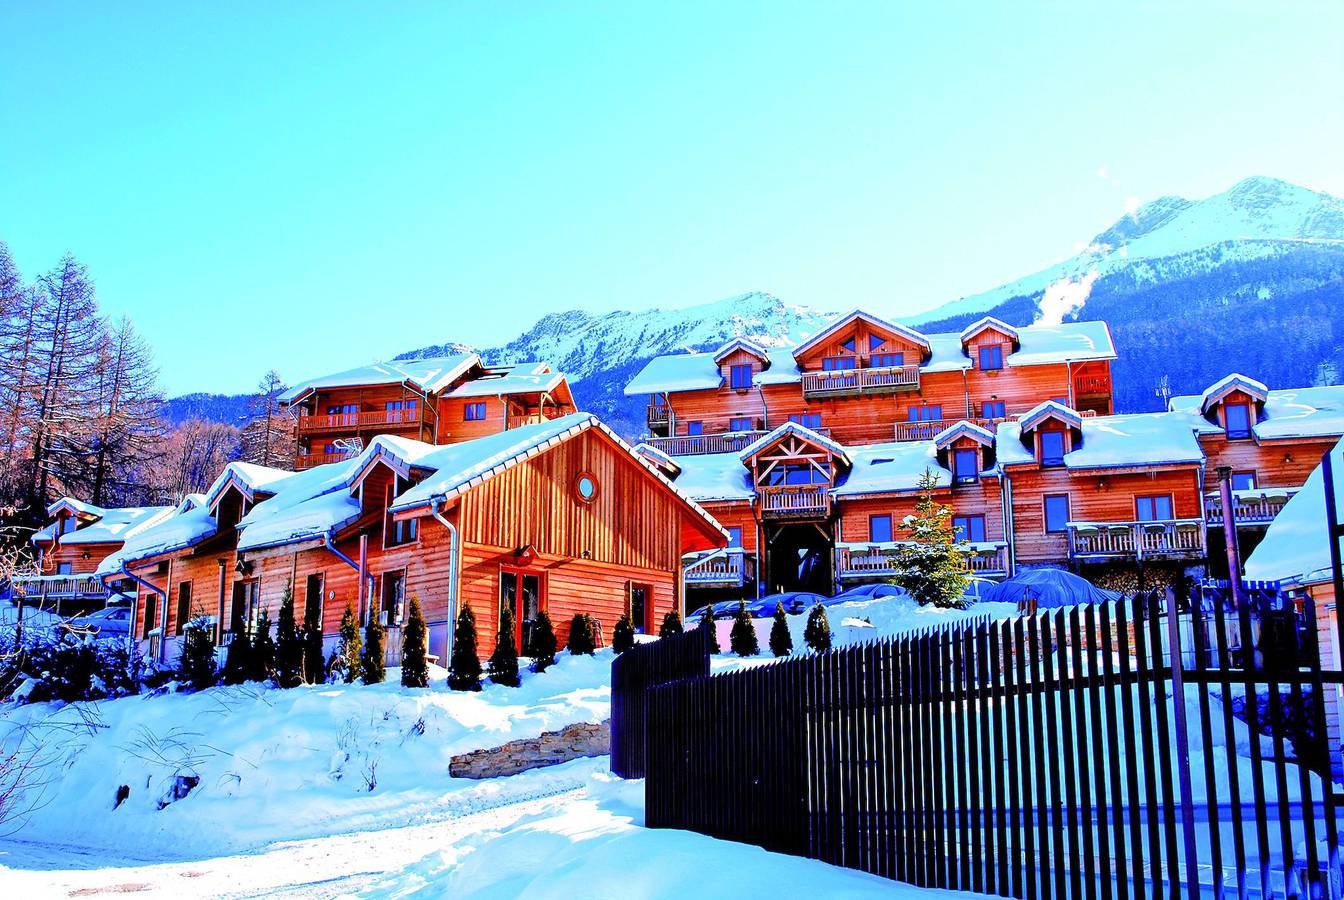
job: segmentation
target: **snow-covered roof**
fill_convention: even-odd
[[[566,380],[562,373],[551,371],[549,364],[533,362],[514,365],[488,368],[482,376],[462,383],[448,392],[445,396],[458,398],[550,392]]]
[[[54,516],[63,508],[73,514],[94,517],[100,517],[107,512],[105,508],[70,497],[62,497],[49,505],[46,510],[49,515]]]
[[[788,421],[776,427],[750,444],[738,454],[739,461],[745,463],[758,453],[782,439],[792,435],[826,449],[843,464],[848,465],[850,461],[849,453],[841,444],[796,422]]]
[[[1083,442],[1064,455],[1065,468],[1072,471],[1166,465],[1203,464],[1204,456],[1186,417],[1170,413],[1147,413],[1085,418],[1079,419]],[[1035,463],[1035,456],[1022,440],[1021,422],[1003,422],[998,427],[995,444],[997,461],[1004,466]]]
[[[184,499],[171,513],[128,538],[122,547],[104,559],[97,568],[96,574],[104,577],[118,574],[124,564],[132,564],[149,558],[195,546],[215,534],[217,530],[217,521],[203,495],[193,494]]]
[[[983,445],[992,446],[994,442],[994,433],[985,428],[965,420],[961,420],[948,426],[933,437],[933,441],[937,449],[943,449],[963,437],[969,438]]]
[[[795,357],[805,353],[813,347],[850,327],[856,322],[861,320],[897,335],[926,350],[931,350],[928,339],[925,335],[910,327],[885,320],[858,308],[841,316],[829,325],[796,347],[794,351]]]
[[[1076,429],[1081,427],[1082,417],[1078,412],[1054,400],[1048,400],[1040,403],[1025,413],[1018,417],[1018,423],[1022,432],[1030,432],[1045,421],[1052,418],[1064,422],[1068,427]]]
[[[650,462],[662,468],[673,480],[681,470],[680,466],[672,456],[646,442],[635,446],[634,451],[644,457]]]
[[[725,501],[750,501],[755,497],[751,474],[743,465],[737,454],[730,453],[702,454],[671,457],[680,470],[675,479],[676,486],[698,502]]]
[[[213,506],[230,485],[236,486],[243,495],[250,500],[254,500],[257,493],[274,493],[285,480],[293,475],[292,471],[279,469],[241,461],[229,463],[208,489],[206,495],[207,504]]]
[[[1016,342],[1019,338],[1019,331],[1013,326],[1009,325],[1001,320],[992,316],[986,316],[967,326],[960,334],[960,339],[963,344],[987,329],[997,330],[1009,336]]]
[[[925,471],[930,471],[935,475],[937,487],[951,485],[951,473],[938,463],[935,444],[931,441],[908,441],[856,446],[850,449],[852,467],[832,492],[835,497],[854,497],[868,494],[918,490]]]
[[[60,536],[61,545],[113,543],[122,543],[135,534],[160,521],[172,513],[174,507],[166,506],[130,507],[104,510],[102,515],[94,522]]]
[[[1301,488],[1275,517],[1262,540],[1245,562],[1245,574],[1249,579],[1282,581],[1302,585],[1325,581],[1332,578],[1330,548],[1325,505],[1325,485],[1323,467],[1318,465]],[[1334,484],[1336,508],[1344,512],[1344,440],[1340,440],[1330,452],[1335,479]]]
[[[462,353],[454,355],[377,363],[309,379],[296,385],[281,395],[280,400],[286,403],[292,403],[313,391],[330,388],[409,383],[426,393],[438,392],[481,362],[479,356],[473,353]]]
[[[1018,329],[1018,348],[1003,361],[1009,367],[1116,359],[1116,354],[1106,322],[1066,322],[1056,326],[1034,325]],[[714,353],[683,353],[654,357],[627,385],[624,392],[627,396],[720,388],[723,379]],[[960,332],[924,334],[929,350],[929,357],[921,366],[922,374],[968,370],[974,365],[967,355]],[[754,383],[760,385],[799,383],[803,375],[794,358],[796,350],[774,349],[767,352],[769,364],[766,370],[755,374]]]
[[[311,538],[344,526],[360,515],[359,501],[350,491],[356,475],[368,458],[378,456],[380,449],[405,439],[380,434],[359,457],[315,467],[294,474],[276,494],[253,507],[239,523],[238,551],[242,552]]]
[[[1213,408],[1229,394],[1235,391],[1239,391],[1262,403],[1266,400],[1269,390],[1267,386],[1261,382],[1239,373],[1232,373],[1216,382],[1201,395],[1200,409],[1203,414],[1208,415]]]
[[[1314,387],[1276,390],[1268,390],[1259,420],[1252,424],[1252,433],[1259,441],[1290,438],[1328,438],[1344,434],[1344,384]],[[1169,410],[1188,414],[1192,427],[1202,434],[1222,433],[1222,427],[1212,422],[1202,414],[1204,395],[1184,395],[1171,398]]]
[[[721,363],[727,356],[736,351],[740,350],[756,357],[768,366],[770,361],[768,350],[757,343],[747,338],[738,337],[724,344],[713,353],[713,358],[716,363]]]

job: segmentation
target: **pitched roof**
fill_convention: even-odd
[[[1064,455],[1065,468],[1070,471],[1151,466],[1201,464],[1205,458],[1186,417],[1169,413],[1147,413],[1109,416],[1088,417],[1079,419],[1082,443]],[[1001,465],[1007,466],[1036,463],[1035,454],[1023,444],[1021,422],[1004,422],[999,425],[995,437],[996,458]]]
[[[723,359],[735,351],[740,350],[756,357],[768,366],[770,362],[768,350],[750,339],[738,337],[724,344],[713,354],[713,358],[716,363],[721,363]]]
[[[1344,435],[1344,385],[1330,385],[1317,387],[1268,390],[1260,416],[1252,425],[1252,434],[1259,440],[1295,438],[1327,438]],[[1194,430],[1201,434],[1222,433],[1222,427],[1209,421],[1203,413],[1203,395],[1183,395],[1171,398],[1168,409],[1187,415]]]
[[[217,521],[203,495],[193,494],[187,497],[167,515],[126,539],[122,547],[104,559],[97,568],[96,574],[104,577],[117,575],[123,566],[197,545],[215,534],[217,530]]]
[[[108,508],[98,507],[63,497],[49,508],[53,510],[66,506],[73,509],[76,505],[85,519],[92,521],[60,536],[61,545],[84,544],[119,543],[170,514],[174,507],[166,506]],[[35,542],[52,540],[56,537],[54,522],[36,532],[31,539]]]
[[[992,316],[986,316],[964,328],[959,336],[963,344],[984,330],[991,329],[997,330],[1011,337],[1016,342],[1019,338],[1019,333],[1016,328]]]
[[[1081,428],[1082,418],[1078,412],[1054,400],[1048,400],[1040,403],[1017,418],[1020,429],[1023,433],[1030,432],[1043,422],[1052,418],[1057,419],[1076,429]]]
[[[920,332],[907,326],[885,320],[877,316],[859,309],[855,309],[837,319],[829,325],[796,347],[794,351],[794,357],[800,355],[833,336],[838,332],[848,329],[854,323],[861,320],[902,337],[929,352],[931,348],[928,338]]]
[[[1281,581],[1302,585],[1326,581],[1332,578],[1330,546],[1327,524],[1323,466],[1318,465],[1303,485],[1273,520],[1260,543],[1245,561],[1246,576],[1251,579]],[[1344,438],[1330,452],[1334,474],[1335,507],[1344,515]]]
[[[994,442],[994,433],[983,427],[962,419],[948,426],[933,437],[933,442],[938,449],[944,449],[962,437],[967,437],[983,445],[992,446]]]
[[[474,353],[461,353],[455,355],[383,362],[354,368],[306,380],[289,389],[279,398],[282,402],[293,403],[316,389],[408,383],[426,393],[437,393],[474,367],[481,364],[480,357]]]
[[[852,464],[849,471],[832,491],[835,497],[852,497],[878,493],[914,491],[920,489],[920,481],[926,471],[932,472],[938,487],[951,485],[951,473],[938,463],[935,443],[931,440],[861,445],[851,448]]]
[[[543,362],[531,362],[507,366],[490,367],[479,377],[464,382],[448,391],[445,396],[457,398],[466,397],[480,397],[526,393],[539,393],[552,391],[565,381],[565,375],[551,370],[549,365]]]
[[[680,466],[673,457],[649,443],[643,442],[634,446],[634,451],[644,457],[650,462],[659,467],[670,477],[674,479],[681,470]]]
[[[207,505],[213,506],[230,485],[236,486],[242,494],[250,500],[254,499],[256,493],[274,493],[285,480],[294,475],[293,471],[279,469],[241,461],[235,461],[229,463],[208,489],[205,496]]]
[[[810,429],[796,422],[788,421],[776,427],[743,449],[737,456],[742,463],[747,463],[753,456],[787,436],[793,435],[828,450],[846,466],[851,462],[848,452],[841,444]]]
[[[1269,390],[1265,384],[1238,373],[1232,373],[1211,385],[1201,396],[1201,412],[1207,415],[1213,407],[1233,391],[1240,391],[1263,403],[1267,398]]]

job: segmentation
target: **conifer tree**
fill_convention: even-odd
[[[502,613],[494,651],[488,661],[488,676],[492,682],[509,686],[517,687],[520,681],[513,610],[506,605]]]
[[[258,618],[252,644],[250,681],[268,681],[276,676],[276,646],[270,632],[271,624],[268,611],[263,607]]]
[[[302,636],[305,680],[312,685],[325,681],[324,647],[320,603],[306,603]]]
[[[576,613],[571,621],[570,630],[567,645],[567,649],[571,655],[593,655],[596,650],[596,639],[594,621],[591,616],[586,613]]]
[[[660,627],[659,638],[671,635],[683,633],[683,625],[681,617],[678,611],[674,609],[670,611],[666,614]]]
[[[625,612],[617,621],[613,629],[611,646],[615,654],[621,654],[634,646],[634,630],[629,614]]]
[[[910,593],[919,604],[953,608],[964,605],[964,595],[970,580],[952,527],[952,507],[936,501],[932,495],[937,481],[931,470],[926,470],[919,482],[921,493],[916,503],[915,515],[906,517],[905,524],[909,533],[909,541],[901,544],[893,561],[896,572],[892,582]]]
[[[351,606],[347,603],[341,620],[337,645],[333,653],[333,660],[330,666],[331,675],[337,680],[344,683],[352,683],[359,673],[359,663],[362,644],[355,615]]]
[[[184,627],[184,639],[178,667],[178,679],[189,684],[196,690],[201,690],[214,685],[216,680],[216,649],[213,637],[213,628],[206,619],[198,617],[188,621]]]
[[[738,610],[735,614],[730,634],[730,645],[733,652],[742,657],[753,656],[759,654],[759,644],[750,613],[746,607],[745,601],[740,601]]]
[[[541,610],[535,618],[527,651],[533,660],[532,665],[533,670],[539,673],[544,671],[554,663],[558,644],[552,623],[547,612]]]
[[[245,626],[238,624],[231,631],[231,639],[227,649],[222,678],[223,683],[227,685],[238,685],[248,680],[252,670],[252,651],[250,639]]]
[[[448,683],[451,689],[461,691],[480,691],[481,666],[478,654],[478,645],[475,614],[468,602],[461,607],[454,629],[454,640],[451,655]]]
[[[818,603],[811,609],[804,633],[804,640],[808,647],[817,652],[830,650],[832,643],[832,635],[825,607]]]
[[[721,652],[717,637],[716,628],[713,616],[713,604],[708,604],[703,608],[698,627],[704,632],[710,654],[717,654]]]
[[[364,639],[360,659],[360,670],[363,683],[369,685],[383,682],[386,676],[385,665],[385,631],[378,615],[374,614],[370,616],[364,632]]]
[[[776,657],[782,657],[790,655],[793,645],[787,615],[781,603],[777,603],[773,618],[773,622],[769,638],[769,644],[772,654]]]
[[[296,687],[303,683],[304,647],[296,626],[294,607],[294,599],[291,581],[286,583],[278,616],[276,646],[276,678],[280,688],[289,688]]]
[[[401,682],[404,687],[427,687],[429,682],[427,636],[427,628],[417,595],[413,594],[410,601],[408,614],[403,630],[401,676]]]

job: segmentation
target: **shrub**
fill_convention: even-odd
[[[245,627],[241,625],[231,632],[231,638],[227,649],[222,678],[223,683],[227,685],[238,685],[248,680],[252,667],[252,653],[251,642]]]
[[[831,649],[833,635],[829,626],[829,622],[825,607],[818,603],[810,611],[804,634],[804,641],[812,650],[820,652]]]
[[[956,608],[965,605],[964,594],[969,584],[969,577],[953,530],[951,506],[937,502],[933,496],[937,478],[927,469],[920,480],[921,495],[916,504],[915,514],[905,520],[910,540],[900,545],[894,560],[896,574],[892,582],[908,591],[920,605]]]
[[[614,626],[611,645],[614,653],[621,654],[634,646],[634,638],[635,634],[632,622],[627,612],[619,618]]]
[[[488,676],[493,683],[517,687],[520,682],[515,628],[513,611],[506,606],[502,613],[494,651],[488,662]]]
[[[718,642],[712,609],[713,604],[707,604],[703,609],[699,621],[699,627],[705,634],[706,643],[711,654],[716,654],[721,652]]]
[[[198,617],[192,619],[184,625],[184,641],[178,664],[177,679],[190,685],[194,690],[201,690],[214,685],[217,679],[216,648],[213,636],[213,625],[208,618]]]
[[[730,646],[733,652],[742,657],[758,655],[760,651],[758,640],[750,614],[746,607],[745,601],[740,601],[738,610],[734,616],[734,620],[730,634]]]
[[[468,602],[461,607],[454,629],[454,640],[451,654],[448,684],[451,689],[462,691],[476,691],[480,689],[481,666],[478,654],[478,645],[475,614]]]
[[[401,684],[406,687],[427,687],[429,679],[428,664],[427,628],[417,595],[412,595],[409,606],[409,612],[403,630],[401,677]]]
[[[671,635],[683,633],[683,625],[681,617],[677,610],[671,610],[666,614],[660,627],[659,638]]]
[[[252,642],[250,681],[267,681],[275,677],[276,646],[271,634],[271,624],[268,612],[263,607],[257,621],[255,635]]]
[[[0,696],[11,697],[21,702],[97,700],[138,693],[144,678],[146,668],[138,649],[121,640],[93,641],[68,633],[53,636],[34,629],[26,630],[19,640],[11,631],[0,643]]]
[[[363,646],[360,659],[360,670],[363,683],[369,685],[383,682],[386,676],[385,661],[385,632],[378,615],[375,613],[370,615],[368,623],[365,628]]]
[[[292,582],[287,582],[283,594],[278,617],[276,645],[276,681],[281,688],[293,688],[304,682],[304,647],[296,625]]]
[[[596,650],[596,632],[594,620],[588,613],[576,613],[571,621],[567,647],[570,655],[593,655]]]
[[[776,657],[782,657],[790,655],[793,645],[787,615],[781,603],[777,603],[773,618],[773,622],[769,638],[769,644],[772,654]]]
[[[362,645],[354,611],[348,603],[343,613],[338,633],[338,640],[329,669],[331,675],[334,679],[344,683],[352,683],[359,673],[359,663]]]
[[[558,645],[551,620],[547,612],[541,610],[534,621],[527,652],[533,661],[532,666],[533,670],[540,673],[554,664]]]

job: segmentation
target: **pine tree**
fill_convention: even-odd
[[[299,686],[304,680],[304,646],[296,626],[292,582],[287,582],[283,593],[278,617],[276,645],[276,678],[280,688],[290,688]]]
[[[369,685],[383,682],[386,676],[385,665],[385,632],[378,615],[374,614],[369,617],[364,634],[364,640],[360,658],[360,670],[363,683]]]
[[[576,613],[571,621],[567,645],[567,649],[571,655],[593,655],[596,650],[596,639],[594,621],[587,613]]]
[[[231,630],[232,637],[228,646],[222,678],[224,685],[240,685],[249,679],[252,669],[252,649],[246,627],[239,625]]]
[[[713,604],[708,604],[703,608],[698,627],[704,632],[710,654],[717,654],[722,652],[717,639],[716,627],[713,616]]]
[[[964,606],[964,594],[969,584],[969,578],[954,533],[951,507],[937,502],[932,495],[937,482],[931,470],[926,470],[919,483],[921,492],[914,515],[906,518],[905,523],[911,540],[900,545],[893,562],[896,572],[892,582],[910,593],[919,604],[953,608]]]
[[[539,611],[534,621],[529,644],[528,653],[533,661],[532,666],[533,670],[539,673],[544,671],[555,663],[555,658],[558,646],[557,640],[551,620],[547,612]]]
[[[276,676],[276,646],[270,632],[271,626],[268,611],[263,608],[258,618],[252,643],[250,681],[268,681]]]
[[[418,596],[413,594],[410,601],[408,615],[403,630],[401,676],[401,682],[404,687],[427,687],[429,682],[427,636],[427,627],[422,612]]]
[[[178,667],[178,679],[189,684],[197,691],[215,685],[217,673],[213,627],[208,620],[199,617],[191,619],[184,627],[184,639]]]
[[[666,614],[660,627],[659,638],[683,633],[683,625],[681,617],[677,610],[671,610]]]
[[[494,651],[488,661],[488,676],[493,683],[517,687],[520,682],[513,610],[506,605],[502,613]]]
[[[362,644],[355,615],[351,606],[347,603],[340,623],[337,646],[333,653],[333,661],[329,667],[333,677],[343,683],[352,683],[359,674],[360,653]]]
[[[782,657],[790,655],[793,645],[787,615],[781,603],[777,603],[773,618],[773,622],[769,638],[769,644],[772,654],[776,657]]]
[[[625,612],[617,621],[613,629],[611,646],[615,654],[621,654],[634,646],[634,630],[629,614]]]
[[[730,634],[730,645],[733,652],[742,657],[759,655],[760,650],[758,640],[750,613],[746,607],[745,601],[740,601],[738,610],[734,616],[734,620]]]
[[[324,648],[320,602],[308,602],[305,609],[302,639],[303,643],[304,671],[305,680],[312,685],[325,682]]]
[[[833,636],[830,629],[828,617],[824,606],[819,603],[814,606],[809,614],[803,637],[808,647],[817,652],[827,651],[831,648]]]
[[[461,607],[454,629],[454,638],[448,680],[449,687],[454,690],[463,691],[480,691],[481,666],[478,654],[478,644],[475,614],[468,602]]]

